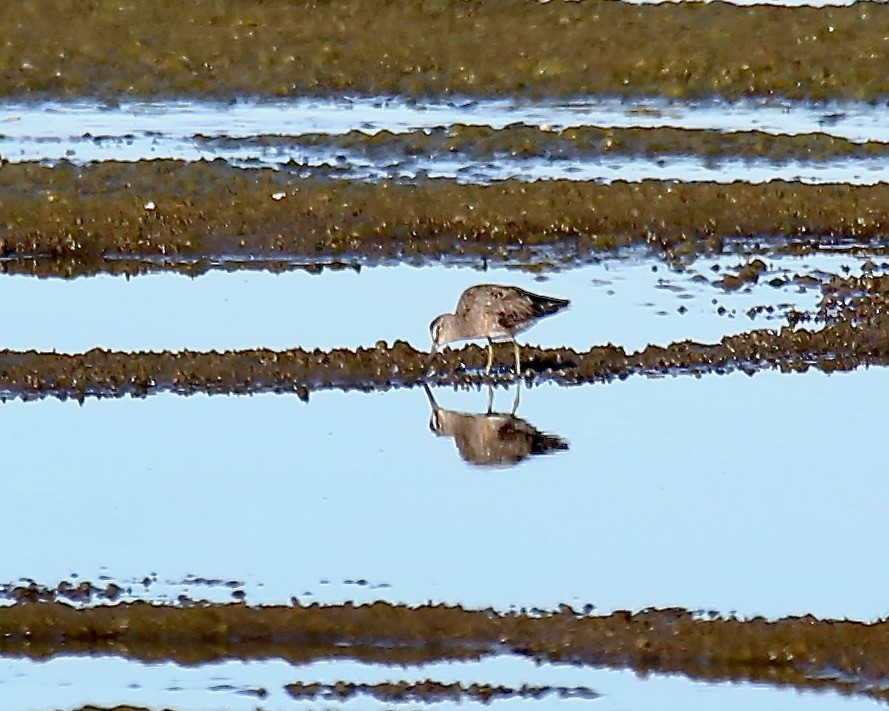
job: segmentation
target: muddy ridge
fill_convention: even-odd
[[[511,344],[495,345],[495,369],[485,376],[486,349],[473,345],[436,354],[434,358],[401,340],[390,346],[381,341],[374,348],[276,351],[265,349],[219,352],[118,352],[95,349],[79,354],[0,350],[0,392],[3,396],[33,399],[48,396],[67,398],[142,396],[166,391],[182,394],[244,394],[266,392],[293,392],[306,401],[312,391],[331,389],[369,391],[429,384],[465,386],[487,382],[502,383],[513,381]],[[684,341],[630,353],[611,345],[580,352],[567,348],[522,347],[523,373],[527,383],[551,381],[564,385],[605,382],[637,375],[650,376],[758,371],[775,367],[785,371],[805,371],[812,367],[827,372],[851,370],[863,365],[889,365],[889,318],[883,313],[863,324],[840,320],[819,329],[784,327],[779,330],[759,330],[725,337],[716,345]]]
[[[780,244],[797,237],[825,246],[847,240],[883,249],[889,225],[889,186],[816,185],[779,181],[760,184],[681,183],[672,181],[616,182],[607,185],[559,180],[531,183],[509,180],[489,185],[462,185],[447,179],[425,180],[412,184],[386,182],[374,184],[294,177],[285,171],[237,169],[221,161],[190,163],[163,160],[134,163],[108,162],[81,167],[63,163],[51,168],[34,164],[8,164],[0,167],[0,255],[5,269],[35,260],[58,260],[61,274],[83,265],[84,272],[103,270],[110,260],[135,259],[181,261],[275,259],[418,263],[439,258],[523,262],[549,269],[631,245],[645,245],[670,258],[723,251],[728,240],[750,236]]]
[[[859,277],[844,277],[834,276],[822,286],[823,294],[816,313],[812,316],[829,323],[849,323],[855,325],[865,325],[882,321],[889,312],[889,275],[866,273]]]
[[[197,664],[216,660],[281,658],[294,663],[340,657],[391,663],[396,652],[404,664],[463,659],[510,652],[540,661],[635,669],[639,672],[682,673],[694,679],[748,681],[889,698],[889,692],[878,682],[889,673],[889,624],[818,620],[812,616],[787,618],[775,621],[722,619],[677,609],[619,612],[600,617],[579,615],[566,606],[559,612],[533,616],[468,610],[440,605],[412,608],[380,602],[369,605],[304,605],[252,607],[243,604],[170,606],[139,602],[75,609],[64,603],[21,603],[0,609],[0,655],[42,659],[71,654],[114,654],[140,660]]]
[[[358,684],[346,682],[331,684],[296,682],[286,686],[286,691],[295,699],[322,699],[326,701],[343,701],[360,696],[368,696],[385,703],[423,702],[430,703],[449,701],[458,703],[474,701],[484,703],[507,698],[540,699],[547,697],[563,699],[596,699],[600,696],[589,688],[523,685],[519,687],[485,684],[443,683],[429,679],[423,682],[413,683],[403,681],[374,684]]]
[[[78,0],[49,0],[35,4],[5,3],[0,10],[0,34],[7,39],[0,47],[0,94],[16,98],[89,96],[110,97],[230,97],[237,94],[272,97],[339,92],[352,94],[563,96],[584,94],[663,95],[676,98],[759,95],[814,99],[876,99],[889,96],[889,56],[884,49],[889,30],[889,8],[875,2],[826,8],[758,6],[741,7],[723,3],[670,3],[640,6],[607,0],[541,3],[524,0],[453,2],[446,1],[371,3],[358,0],[338,1],[335,12],[326,3],[277,0],[262,3],[188,2],[83,3]]]
[[[674,156],[694,156],[708,161],[723,160],[764,160],[772,162],[804,161],[813,162],[841,159],[881,158],[889,155],[889,143],[878,141],[857,142],[824,133],[776,134],[756,130],[724,132],[716,130],[666,127],[604,128],[592,126],[571,127],[555,130],[545,124],[539,126],[517,123],[500,128],[460,124],[402,132],[382,130],[372,135],[357,129],[343,134],[311,133],[291,136],[267,135],[248,137],[221,137],[197,135],[193,138],[203,146],[220,149],[244,148],[301,149],[321,149],[327,151],[343,151],[351,155],[378,160],[393,160],[415,156],[454,156],[473,161],[489,161],[499,157],[514,159],[579,160],[615,155],[643,158]]]

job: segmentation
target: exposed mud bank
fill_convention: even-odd
[[[188,2],[110,4],[54,0],[35,4],[5,3],[0,8],[0,32],[7,39],[0,48],[0,95],[17,96],[287,96],[331,92],[367,93],[559,96],[599,93],[623,95],[663,94],[671,97],[773,95],[812,99],[841,98],[871,99],[889,95],[889,67],[884,40],[889,31],[889,8],[864,2],[850,7],[806,8],[686,3],[640,6],[602,0],[573,3],[539,3],[526,0],[372,3],[344,0],[333,11],[326,3],[273,1],[260,3]]]
[[[247,138],[195,136],[202,145],[220,148],[249,147],[253,148],[302,149],[314,148],[339,151],[374,159],[395,159],[408,156],[462,156],[469,160],[483,161],[505,156],[514,159],[538,158],[547,159],[586,159],[617,155],[638,158],[693,156],[708,160],[760,159],[773,162],[802,161],[825,161],[843,158],[879,158],[889,155],[889,143],[878,141],[857,142],[823,133],[779,135],[762,131],[724,131],[667,127],[633,128],[581,126],[554,130],[545,124],[538,126],[515,124],[498,129],[489,126],[456,124],[451,126],[397,133],[386,130],[373,134],[355,130],[345,134],[316,133],[291,136],[265,135]]]
[[[412,185],[399,183],[359,184],[340,180],[302,179],[281,171],[236,169],[220,161],[211,163],[152,161],[132,164],[111,162],[80,167],[64,163],[54,167],[11,163],[0,168],[0,255],[8,272],[26,268],[32,259],[59,261],[59,273],[73,273],[81,264],[85,274],[106,269],[109,260],[136,259],[181,261],[275,259],[349,261],[377,264],[437,259],[518,262],[547,269],[588,259],[593,255],[632,245],[646,245],[670,258],[721,251],[730,238],[755,236],[759,240],[784,244],[788,237],[811,241],[821,247],[847,240],[883,249],[889,226],[889,186],[814,185],[777,181],[761,184],[684,183],[665,181],[602,184],[558,180],[529,183],[511,180],[488,185],[461,185],[449,180],[424,180]]]
[[[305,400],[313,390],[333,389],[369,391],[414,386],[426,382],[437,385],[466,385],[513,380],[511,344],[495,346],[495,370],[485,376],[486,349],[473,345],[436,354],[434,358],[400,340],[391,346],[381,342],[374,348],[319,350],[197,352],[193,351],[128,353],[95,349],[78,355],[0,350],[0,391],[4,396],[32,399],[48,396],[63,398],[140,396],[167,391],[183,394],[224,393],[294,392]],[[813,367],[826,372],[850,370],[863,365],[889,365],[889,321],[882,315],[862,325],[841,320],[820,330],[785,327],[779,330],[758,330],[726,337],[714,345],[685,341],[629,353],[618,347],[603,345],[582,353],[568,348],[543,349],[527,346],[522,349],[523,374],[529,382],[551,381],[565,385],[611,381],[637,375],[724,373],[739,370],[750,373],[771,368],[801,372]]]
[[[317,699],[327,701],[342,701],[361,696],[368,696],[385,703],[397,703],[412,702],[431,703],[448,701],[457,703],[473,701],[485,703],[506,698],[541,699],[548,697],[562,699],[596,699],[600,695],[589,688],[523,685],[519,687],[485,684],[475,684],[443,683],[431,680],[419,683],[397,682],[374,684],[360,684],[341,682],[335,684],[305,683],[299,682],[287,685],[286,691],[295,699]]]
[[[816,315],[820,319],[832,323],[870,324],[884,321],[889,313],[889,274],[865,274],[859,277],[834,277],[822,287],[824,293]]]
[[[69,654],[116,654],[139,660],[194,664],[216,660],[281,658],[295,662],[341,657],[371,661],[412,663],[477,658],[492,654],[515,653],[536,660],[634,669],[640,672],[681,673],[695,679],[745,681],[835,690],[887,698],[889,693],[879,682],[889,671],[889,623],[882,621],[870,624],[803,617],[775,621],[716,619],[674,608],[594,617],[579,615],[565,607],[560,613],[535,616],[478,611],[440,605],[411,608],[379,602],[369,605],[251,607],[241,604],[219,605],[200,604],[176,607],[137,602],[77,610],[63,603],[18,604],[0,609],[0,654],[40,659]]]

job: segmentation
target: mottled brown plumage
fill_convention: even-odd
[[[424,384],[432,409],[429,426],[437,436],[452,437],[463,460],[477,466],[509,466],[517,464],[530,456],[550,453],[568,449],[568,443],[560,437],[542,432],[512,413],[496,413],[489,410],[485,413],[466,413],[443,409],[437,405],[429,388]]]
[[[483,338],[488,340],[489,356],[485,372],[489,372],[493,359],[492,340],[497,339],[511,340],[514,344],[517,374],[521,372],[519,348],[514,335],[529,328],[541,318],[558,312],[570,305],[568,300],[539,295],[517,287],[489,284],[483,284],[467,288],[459,298],[455,313],[439,315],[430,325],[434,352],[446,344],[456,341]]]

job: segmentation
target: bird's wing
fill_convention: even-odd
[[[514,294],[507,294],[505,298],[500,298],[495,304],[496,319],[499,325],[507,331],[511,331],[520,326],[525,326],[539,316],[532,301],[524,297],[518,298]]]
[[[487,284],[469,288],[462,295],[457,308],[457,315],[469,317],[474,314],[480,313],[504,330],[510,332],[520,326],[524,326],[540,316],[533,300],[528,293],[520,289]]]

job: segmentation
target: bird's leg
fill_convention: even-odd
[[[521,376],[520,353],[519,346],[516,340],[513,338],[514,349],[516,362],[516,376],[520,378]]]
[[[492,414],[493,408],[493,399],[494,397],[493,386],[489,381],[488,386],[488,396],[487,409],[486,414],[488,415]]]
[[[492,339],[488,336],[488,357],[485,372],[486,375],[490,374],[491,369],[493,361],[493,343]]]
[[[513,407],[511,413],[514,417],[520,402],[521,385],[522,381],[521,378],[518,378],[516,386],[516,394],[514,400]]]

